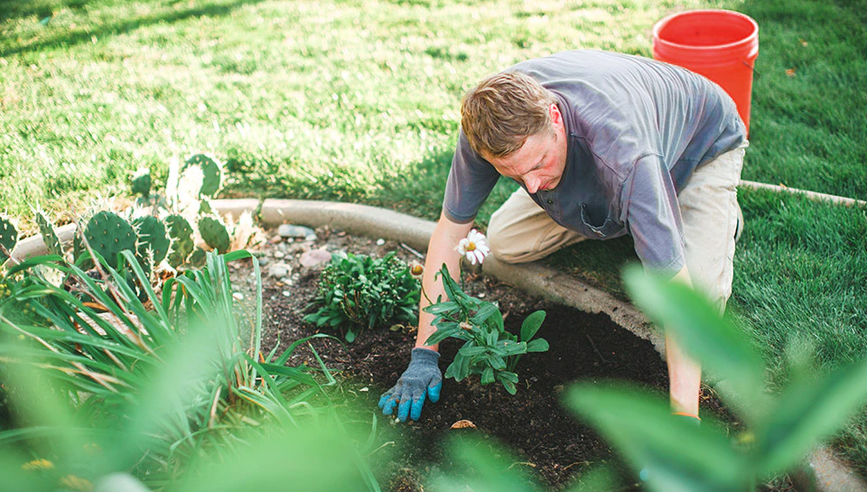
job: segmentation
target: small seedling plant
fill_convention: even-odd
[[[420,297],[418,283],[412,276],[408,266],[392,252],[381,258],[375,258],[367,255],[333,254],[331,263],[323,271],[316,296],[306,309],[319,308],[303,319],[320,327],[327,326],[343,331],[347,342],[353,342],[362,329],[383,326],[390,322],[413,324],[417,322],[417,308]]]
[[[423,310],[436,316],[432,323],[438,330],[426,340],[425,345],[434,345],[450,337],[465,341],[444,375],[460,381],[471,375],[480,375],[482,386],[499,381],[510,394],[515,394],[519,379],[515,369],[522,355],[532,352],[546,352],[549,348],[548,342],[541,338],[534,339],[546,316],[545,311],[540,310],[531,314],[523,321],[519,337],[505,330],[502,314],[497,304],[476,298],[465,293],[452,278],[444,264],[439,272],[448,300],[444,301],[441,297]]]

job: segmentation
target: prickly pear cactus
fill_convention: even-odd
[[[206,244],[221,254],[228,252],[231,240],[228,232],[225,226],[217,219],[210,217],[203,217],[198,221],[199,233]]]
[[[10,221],[0,216],[0,244],[3,248],[0,248],[0,265],[2,265],[9,257],[7,253],[11,254],[11,253],[18,241],[18,231]]]
[[[54,230],[53,224],[45,211],[38,210],[35,214],[35,220],[38,226],[44,242],[50,254],[54,254],[63,256],[64,254],[60,241]]]
[[[203,175],[203,182],[200,194],[207,196],[212,196],[220,189],[222,178],[222,170],[215,160],[203,154],[198,154],[189,158],[186,162],[184,168],[194,165],[198,165],[202,169]]]
[[[145,216],[134,220],[132,224],[137,232],[138,240],[138,246],[137,250],[140,258],[147,258],[149,249],[152,253],[151,258],[154,265],[159,264],[167,255],[170,244],[166,231],[166,227],[158,218],[151,216]]]
[[[192,228],[186,219],[179,215],[171,215],[165,219],[169,229],[169,235],[171,239],[171,252],[168,256],[168,262],[173,268],[177,268],[185,262],[194,249],[194,242],[192,236]]]
[[[208,215],[213,213],[213,210],[208,200],[203,198],[200,202],[200,206],[199,208],[198,215],[203,216]]]
[[[145,198],[149,197],[152,184],[152,180],[148,169],[139,170],[132,179],[132,192]]]
[[[189,262],[192,267],[197,268],[201,268],[205,266],[206,260],[206,252],[202,249],[197,246],[191,255],[190,254]]]
[[[112,268],[117,269],[118,265],[117,254],[124,250],[136,252],[137,237],[135,232],[128,222],[111,212],[104,211],[96,214],[89,220],[84,232],[84,236],[92,249],[101,255]]]

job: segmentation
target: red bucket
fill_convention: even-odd
[[[657,22],[653,29],[652,53],[654,59],[681,66],[706,77],[721,86],[735,102],[740,116],[749,130],[753,66],[758,54],[758,25],[752,18],[737,12],[725,10],[697,10],[674,14]]]

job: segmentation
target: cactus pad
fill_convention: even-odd
[[[225,226],[217,219],[210,217],[204,217],[199,220],[198,224],[200,235],[207,245],[216,250],[221,254],[228,252],[230,244],[230,236]]]
[[[146,171],[137,176],[133,177],[132,182],[132,193],[140,195],[143,197],[149,197],[152,184],[152,180],[149,172]]]
[[[192,252],[194,248],[194,243],[192,237],[192,228],[186,219],[179,215],[171,215],[165,219],[168,226],[171,242],[171,252],[168,256],[168,262],[173,268],[177,268],[185,262],[187,258]]]
[[[199,165],[203,173],[203,181],[200,193],[206,196],[212,196],[220,189],[222,178],[222,172],[220,167],[215,160],[203,154],[196,154],[188,159],[185,164],[184,168],[195,165]]]
[[[54,254],[62,256],[64,253],[58,237],[54,230],[53,224],[47,214],[42,211],[37,211],[35,215],[35,220],[38,226],[44,242],[50,254]]]
[[[159,264],[167,255],[170,243],[166,233],[165,225],[158,218],[151,216],[144,216],[133,221],[133,225],[136,229],[138,237],[138,253],[141,258],[147,258],[147,250],[152,251],[152,260],[154,264]]]
[[[112,268],[118,269],[118,253],[124,250],[135,252],[137,239],[135,232],[128,222],[111,212],[104,211],[96,214],[89,220],[84,232],[84,236],[92,249],[101,255]]]
[[[206,253],[202,248],[196,247],[190,257],[189,261],[190,265],[196,268],[201,268],[205,266],[206,260]]]
[[[18,241],[18,231],[11,222],[4,218],[0,217],[0,245],[4,246],[0,250],[0,264],[4,263],[9,257],[6,253],[11,253]]]

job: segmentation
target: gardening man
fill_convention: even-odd
[[[641,57],[595,51],[572,51],[523,62],[484,80],[462,99],[462,128],[447,183],[442,214],[430,241],[423,282],[428,299],[436,299],[444,290],[433,276],[445,262],[450,272],[459,272],[459,256],[454,247],[470,230],[476,214],[501,175],[514,180],[521,186],[491,218],[488,231],[492,253],[502,261],[517,263],[537,260],[560,248],[585,239],[605,240],[630,234],[646,272],[694,286],[716,301],[722,311],[731,292],[733,253],[742,224],[736,193],[747,143],[745,128],[730,97],[717,84],[684,69]],[[433,331],[431,315],[421,311],[417,339],[409,366],[392,389],[381,396],[380,405],[387,416],[397,407],[399,420],[418,419],[425,400],[438,401],[441,385],[437,347],[424,344]],[[675,339],[665,336],[672,412],[697,418],[701,366],[684,355]]]

